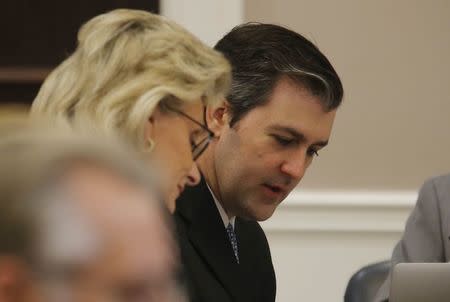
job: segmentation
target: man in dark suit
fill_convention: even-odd
[[[250,23],[236,27],[219,41],[215,48],[224,54],[231,63],[233,71],[233,78],[231,90],[225,101],[214,107],[205,107],[205,122],[211,131],[210,137],[194,138],[194,154],[204,153],[197,162],[203,177],[202,182],[197,186],[186,190],[178,200],[175,215],[185,276],[192,302],[224,302],[239,301],[271,302],[275,300],[276,287],[275,276],[268,243],[263,231],[257,221],[267,220],[282,201],[299,182],[318,151],[328,144],[336,112],[342,100],[343,90],[339,77],[326,57],[309,41],[297,33],[282,27],[269,24]]]

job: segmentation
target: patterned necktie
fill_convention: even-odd
[[[236,235],[234,231],[234,229],[231,223],[229,223],[226,229],[230,242],[232,246],[235,257],[238,264],[239,264],[238,247]]]

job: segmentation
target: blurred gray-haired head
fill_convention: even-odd
[[[92,268],[82,266],[98,256],[106,241],[111,245],[111,240],[118,232],[122,239],[144,230],[139,225],[155,225],[160,229],[155,240],[173,256],[171,261],[176,262],[176,252],[172,245],[171,225],[165,208],[160,200],[155,177],[149,174],[148,165],[142,165],[133,152],[110,138],[101,138],[75,132],[68,127],[56,127],[33,121],[19,115],[1,119],[0,124],[0,275],[2,271],[2,256],[12,256],[20,260],[34,276],[41,280],[55,280],[60,283],[76,276],[80,267],[85,271]],[[52,292],[52,300],[64,301],[65,291]],[[133,218],[141,224],[128,228],[128,224],[132,225]],[[159,233],[165,234],[163,239],[159,238]],[[110,255],[103,250],[105,257]],[[140,216],[140,212],[148,216]]]

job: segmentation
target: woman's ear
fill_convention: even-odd
[[[144,133],[145,138],[144,136],[145,141],[152,140],[154,138],[158,124],[162,114],[161,110],[158,105],[156,107],[152,112],[148,118],[145,126]]]
[[[228,127],[231,119],[231,115],[229,103],[225,100],[218,105],[214,106],[206,106],[206,118],[207,124],[210,130],[212,130],[215,134],[215,136],[219,137],[224,128]]]

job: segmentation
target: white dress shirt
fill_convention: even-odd
[[[236,217],[234,216],[230,218],[228,216],[223,208],[221,204],[216,197],[211,189],[207,183],[207,186],[212,195],[216,206],[218,210],[224,224],[224,226],[226,229],[228,225],[230,222],[233,227],[233,230],[235,227],[235,219]]]

